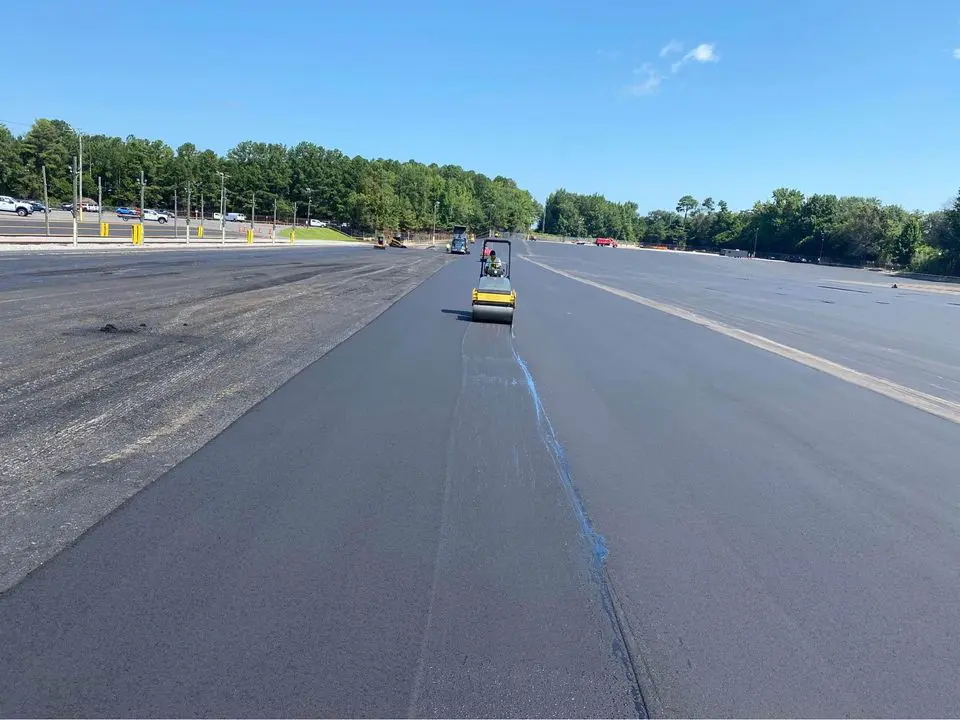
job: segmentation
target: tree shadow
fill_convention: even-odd
[[[441,312],[445,314],[457,315],[458,320],[465,321],[472,321],[472,311],[457,310],[449,309],[442,309]]]

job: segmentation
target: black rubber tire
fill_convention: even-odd
[[[158,223],[163,224],[165,224],[167,221],[165,217],[161,216],[159,217],[158,218]]]
[[[21,217],[25,217],[28,215],[28,211],[26,209],[22,208],[17,208],[16,213],[17,215]]]

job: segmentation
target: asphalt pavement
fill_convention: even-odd
[[[960,527],[956,424],[702,327],[515,259],[518,308],[514,327],[466,323],[477,258],[458,258],[360,331],[296,376],[0,599],[0,714],[7,716],[631,716],[836,716],[933,717],[960,715]],[[872,273],[834,275],[816,267],[529,243],[534,260],[756,329],[777,330],[777,312],[812,352],[834,347],[817,339],[845,327],[847,363],[871,368],[871,338],[919,337],[929,343],[889,360],[886,371],[910,383],[931,363],[951,364],[953,342],[942,326],[939,345],[920,318],[946,311],[920,290],[921,298],[869,290],[899,311],[876,317],[858,293],[819,287],[873,281]]]
[[[46,223],[43,213],[36,212],[29,216],[22,218],[13,214],[3,213],[0,217],[0,236],[29,236],[34,237],[46,235]],[[144,222],[144,239],[186,237],[186,218],[178,218],[175,229],[173,220],[162,224],[158,222],[148,220]],[[137,220],[123,220],[114,213],[103,213],[103,222],[109,224],[109,238],[129,239],[132,225],[138,224]],[[50,236],[72,237],[73,221],[69,212],[53,211],[50,218]],[[84,220],[78,223],[78,237],[99,237],[100,232],[99,217],[97,213],[84,213]],[[228,237],[236,237],[243,234],[247,224],[226,223],[226,233]],[[204,223],[205,232],[208,238],[213,234],[220,236],[219,222],[206,219]],[[199,220],[191,220],[191,236],[195,236]]]
[[[6,251],[0,257],[0,457],[0,592],[55,554],[112,509],[196,450],[281,384],[357,330],[444,264],[446,256],[430,251],[386,251],[332,244],[320,247],[296,246],[149,250],[145,249]]]

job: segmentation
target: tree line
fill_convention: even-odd
[[[478,230],[490,228],[526,232],[543,210],[530,193],[505,176],[492,178],[457,166],[354,157],[304,141],[293,147],[245,140],[222,156],[187,142],[174,149],[160,140],[83,134],[82,194],[96,200],[98,177],[101,181],[104,206],[134,206],[140,204],[140,172],[145,176],[144,205],[172,210],[175,191],[182,209],[189,186],[193,208],[198,207],[202,195],[207,214],[219,208],[222,172],[226,175],[227,211],[249,213],[255,201],[258,215],[271,215],[275,199],[279,218],[287,220],[293,217],[295,204],[299,218],[304,219],[309,207],[312,218],[342,222],[361,230],[424,230],[465,224]],[[0,193],[31,199],[43,199],[41,168],[46,167],[50,204],[72,200],[72,160],[80,154],[80,136],[63,120],[39,119],[20,137],[0,123]]]
[[[675,208],[640,214],[634,202],[615,203],[598,194],[582,195],[559,189],[548,197],[539,227],[540,232],[579,237],[614,237],[621,241],[706,249],[737,248],[768,256],[798,256],[826,262],[908,267],[919,271],[960,274],[960,193],[952,205],[942,210],[926,213],[906,210],[898,205],[881,203],[877,198],[815,194],[806,196],[797,189],[778,188],[769,199],[755,203],[750,210],[732,211],[724,201],[683,195]]]

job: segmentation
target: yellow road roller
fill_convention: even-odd
[[[472,291],[472,320],[482,322],[495,322],[512,324],[516,303],[516,293],[511,284],[510,276],[511,254],[511,241],[487,238],[483,243],[483,249],[480,260],[481,266],[480,276],[477,287]],[[498,256],[497,248],[502,250]],[[505,251],[506,258],[502,257]]]

